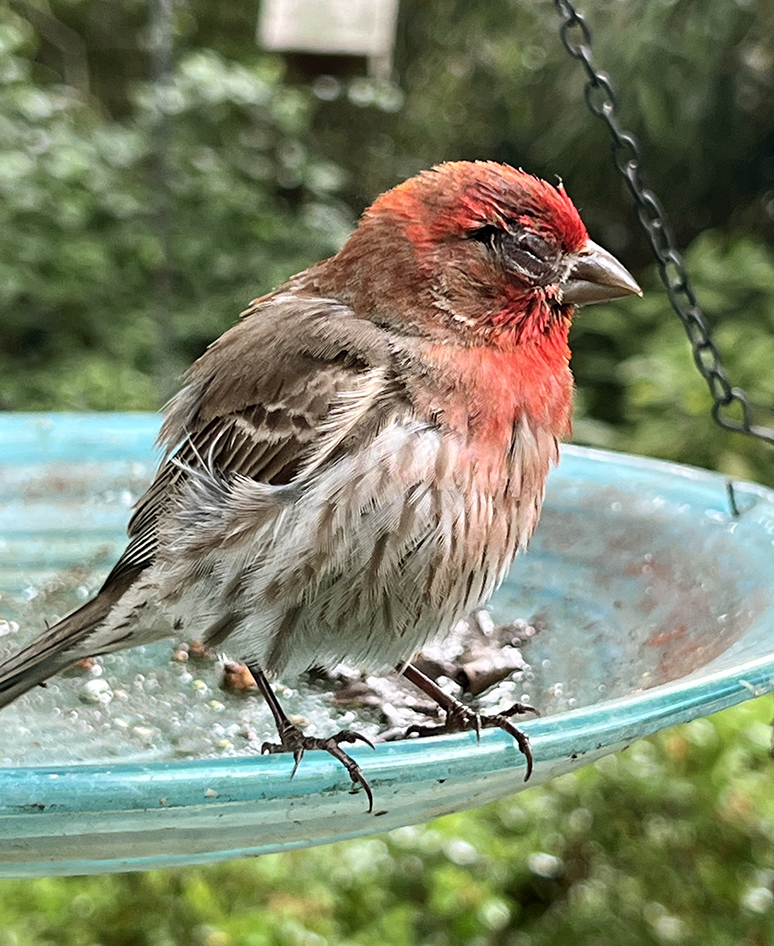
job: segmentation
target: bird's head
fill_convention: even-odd
[[[505,345],[550,333],[553,326],[568,321],[577,306],[641,292],[633,278],[611,254],[590,240],[577,210],[561,185],[556,187],[522,171],[496,162],[449,162],[421,173],[380,196],[364,213],[360,226],[333,262],[333,271],[352,297],[349,302],[369,317],[391,322],[397,319],[424,333],[451,332],[472,345],[482,340]]]

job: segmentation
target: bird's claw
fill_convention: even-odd
[[[349,730],[343,730],[329,737],[313,737],[305,735],[299,727],[293,724],[282,727],[279,733],[281,743],[264,742],[261,747],[261,754],[272,754],[286,752],[291,752],[294,757],[294,765],[290,778],[294,777],[305,752],[309,750],[321,750],[327,752],[341,763],[347,771],[353,784],[362,786],[369,801],[368,814],[373,811],[374,798],[371,788],[358,763],[341,748],[340,743],[344,742],[353,743],[360,741],[375,749],[373,744],[367,737]]]
[[[375,750],[375,746],[371,740],[361,734],[348,730],[342,730],[328,738],[338,744],[342,742],[349,742],[353,743],[359,741],[364,743]]]
[[[436,726],[426,726],[413,724],[406,729],[405,737],[417,736],[422,737],[447,733],[471,731],[475,733],[478,741],[482,729],[500,728],[513,737],[526,762],[525,782],[531,777],[534,763],[528,736],[514,725],[510,718],[515,715],[520,715],[530,712],[540,716],[538,709],[526,704],[516,703],[507,709],[491,715],[480,714],[461,703],[455,701],[455,705],[448,711],[444,723]]]

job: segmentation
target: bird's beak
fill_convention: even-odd
[[[631,275],[614,256],[591,240],[587,240],[583,248],[573,256],[571,268],[560,286],[563,303],[579,306],[606,301],[627,296],[631,294],[642,295],[642,291]]]

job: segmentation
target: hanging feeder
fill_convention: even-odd
[[[732,506],[725,478],[707,471],[602,451],[565,447],[560,465],[550,474],[542,526],[491,604],[494,622],[523,621],[536,631],[522,648],[531,673],[522,682],[547,715],[519,723],[531,740],[536,770],[525,787],[523,758],[509,736],[497,730],[463,734],[378,744],[376,750],[353,749],[375,793],[375,814],[368,814],[364,795],[352,793],[345,769],[324,753],[308,752],[292,781],[290,756],[263,756],[229,737],[229,726],[249,709],[219,693],[212,667],[205,694],[196,696],[194,675],[172,662],[169,641],[109,657],[93,693],[81,681],[60,679],[4,709],[0,740],[0,877],[95,873],[207,862],[325,843],[419,822],[493,800],[554,778],[666,727],[712,713],[774,689],[774,547],[774,493],[758,485],[734,483]],[[22,623],[31,598],[76,562],[87,561],[104,573],[122,547],[128,507],[154,471],[158,417],[144,414],[22,415],[0,417],[0,644],[16,649],[19,637],[39,631]],[[158,666],[190,688],[177,704],[151,676]],[[183,752],[177,736],[164,745],[161,729],[194,704],[200,715],[184,721]],[[147,708],[147,718],[132,717],[138,706]]]

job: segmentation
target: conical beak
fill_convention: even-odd
[[[642,291],[631,275],[614,256],[591,240],[587,240],[586,244],[574,257],[571,268],[566,278],[560,285],[563,303],[579,306],[606,301],[634,294],[642,296]]]

